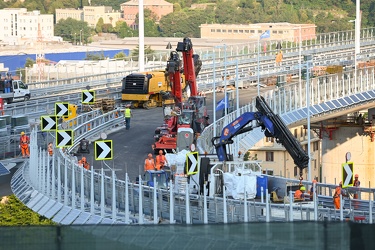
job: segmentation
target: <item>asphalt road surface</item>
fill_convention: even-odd
[[[115,169],[117,178],[124,179],[126,171],[128,173],[130,180],[134,181],[139,174],[143,174],[143,165],[148,153],[153,153],[151,146],[155,140],[153,139],[155,128],[163,124],[162,108],[156,108],[147,110],[139,108],[141,109],[133,109],[133,117],[131,120],[131,125],[130,130],[123,129],[108,135],[108,140],[113,140],[114,150],[114,159],[105,161],[94,161],[94,152],[92,144],[90,150],[91,154],[85,156],[90,164],[94,163],[94,169],[99,171],[102,167],[106,171],[106,175],[111,175],[110,169]],[[256,87],[252,87],[252,88],[240,90],[240,107],[248,103],[252,97],[256,95],[257,91]],[[213,94],[206,95],[208,113],[210,116],[210,123],[212,122],[213,112]],[[216,93],[216,101],[220,100],[224,97],[224,93]],[[221,117],[222,111],[218,111],[217,114],[217,119]],[[266,90],[263,87],[262,92]]]

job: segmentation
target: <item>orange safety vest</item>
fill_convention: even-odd
[[[24,135],[23,134],[20,138],[20,141],[21,145],[24,144],[29,144],[29,140],[28,136]]]
[[[87,170],[91,169],[90,168],[90,166],[86,161],[83,165],[83,167]]]
[[[164,165],[166,161],[166,157],[163,155],[158,155],[156,158],[156,166],[157,170],[160,170],[161,166],[165,166]]]
[[[301,199],[302,197],[303,192],[301,190],[297,190],[294,195],[295,198]]]
[[[145,159],[145,171],[150,170],[154,170],[155,166],[155,162],[153,158],[151,159],[147,159],[149,158]]]
[[[50,156],[54,155],[53,154],[53,151],[52,146],[48,146],[48,151]]]

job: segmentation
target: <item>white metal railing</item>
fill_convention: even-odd
[[[314,78],[309,81],[310,97],[310,107],[318,106],[336,100],[341,100],[341,98],[349,97],[351,101],[343,104],[345,105],[332,105],[333,107],[322,109],[324,112],[317,113],[311,116],[312,118],[326,115],[328,113],[336,112],[343,109],[347,109],[369,102],[373,102],[374,98],[355,98],[354,95],[363,93],[375,89],[374,67],[357,70],[357,82],[354,82],[353,71],[344,72],[340,77],[337,75],[331,75]],[[283,87],[268,91],[263,94],[266,101],[272,110],[283,118],[287,115],[307,108],[306,87],[306,81],[302,81],[301,84],[297,83],[284,85]],[[245,112],[255,112],[255,97],[249,104],[232,113],[228,114],[227,116],[217,120],[216,124],[212,124],[203,131],[198,140],[198,148],[201,153],[215,153],[214,148],[211,142],[212,137],[219,136],[223,128],[230,122]],[[259,129],[256,129],[244,135],[238,136],[240,141],[238,150],[246,151],[264,136]],[[292,119],[292,123],[301,122],[307,116],[306,111],[301,115],[296,117],[297,119]],[[284,120],[288,126],[291,123]]]

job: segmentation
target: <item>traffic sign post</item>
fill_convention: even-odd
[[[55,103],[55,116],[62,117],[68,117],[69,115],[69,103],[67,102],[63,102],[59,103]]]
[[[198,152],[191,152],[186,155],[187,160],[186,161],[186,171],[187,175],[193,175],[198,173]]]
[[[95,91],[93,90],[83,90],[82,92],[82,96],[81,100],[82,104],[94,104],[95,100]]]
[[[343,171],[342,186],[343,187],[353,186],[354,182],[353,174],[354,166],[353,162],[347,162],[342,164]]]
[[[56,147],[59,148],[69,147],[73,146],[73,137],[74,131],[72,130],[56,130]]]
[[[103,140],[101,141],[95,141],[94,147],[95,155],[95,160],[112,160],[113,158],[113,141],[111,140]]]
[[[41,131],[47,131],[56,130],[57,128],[57,123],[58,121],[57,116],[41,116]]]

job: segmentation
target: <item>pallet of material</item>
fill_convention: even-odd
[[[114,109],[115,105],[115,100],[113,99],[102,99],[102,106],[103,110],[107,111],[112,110]]]
[[[92,104],[93,108],[102,108],[102,99],[96,99],[94,103]]]

